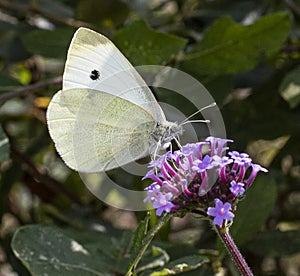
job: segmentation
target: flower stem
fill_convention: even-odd
[[[126,275],[127,276],[135,275],[134,272],[134,271],[136,267],[143,255],[149,245],[154,237],[163,226],[169,221],[172,216],[172,214],[168,213],[164,213],[160,218],[157,223],[147,234],[142,241],[142,242],[138,250],[137,249],[137,254],[133,257],[133,261],[131,263]]]
[[[234,242],[228,230],[228,228],[221,228],[217,226],[215,226],[215,228],[218,234],[232,258],[235,263],[243,276],[253,276],[253,274],[247,263]]]

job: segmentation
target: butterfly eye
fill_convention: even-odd
[[[94,69],[95,70],[92,70],[90,74],[90,78],[93,80],[96,80],[100,78],[100,72],[98,70]]]

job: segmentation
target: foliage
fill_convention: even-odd
[[[227,137],[235,141],[234,147],[251,155],[254,161],[268,168],[269,175],[259,176],[239,206],[231,228],[232,235],[256,275],[269,274],[287,274],[293,270],[299,271],[300,167],[300,122],[299,118],[300,88],[300,72],[299,1],[193,0],[130,1],[78,0],[24,1],[0,1],[0,119],[0,180],[1,220],[0,233],[1,259],[0,274],[5,274],[8,270],[17,272],[21,275],[72,275],[124,275],[143,243],[144,232],[155,229],[156,219],[153,213],[149,224],[144,212],[121,212],[103,204],[88,191],[77,174],[66,167],[56,153],[46,127],[45,112],[52,95],[61,88],[61,79],[68,46],[73,33],[80,26],[89,27],[109,37],[134,65],[152,64],[173,66],[188,73],[200,81],[209,90],[221,110],[226,127]],[[157,235],[165,239],[152,241],[137,267],[138,275],[213,275],[218,271],[224,270],[234,274],[234,269],[207,223],[191,217],[173,220]],[[167,91],[157,91],[157,97],[191,114],[195,111],[179,95],[170,97]],[[121,174],[117,170],[111,172],[111,178],[122,178],[125,187],[142,190],[145,185],[140,178]],[[264,266],[267,260],[271,265]]]

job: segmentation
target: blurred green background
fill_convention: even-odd
[[[300,0],[233,1],[227,0],[131,0],[60,0],[16,0],[12,1],[0,0],[0,204],[0,275],[40,275],[47,270],[49,275],[124,275],[124,253],[130,236],[146,213],[118,210],[104,204],[96,198],[87,190],[77,173],[67,168],[57,154],[48,133],[45,120],[45,112],[52,95],[61,88],[61,79],[69,43],[74,31],[80,26],[90,27],[111,39],[130,61],[134,65],[169,65],[184,71],[198,79],[209,91],[216,101],[222,113],[227,131],[227,137],[235,141],[231,148],[249,153],[254,161],[268,168],[269,174],[259,177],[238,209],[231,232],[256,275],[300,275],[300,269],[300,92]],[[165,263],[192,254],[205,255],[209,261],[205,266],[190,266],[190,271],[181,275],[214,275],[217,271],[223,275],[237,275],[236,269],[224,253],[208,223],[188,216],[174,219],[160,233],[156,241],[163,250],[145,258],[144,263],[153,265],[152,256],[159,256]],[[67,238],[79,241],[93,253],[89,258],[77,258],[64,246]],[[126,176],[126,185],[141,189],[144,185],[138,177]],[[160,268],[142,269],[140,275],[149,275]],[[167,95],[161,92],[156,95],[159,100],[169,101]],[[176,97],[169,100],[174,104],[181,103],[181,99]],[[151,216],[151,225],[155,223],[156,217]],[[83,266],[92,268],[82,271]],[[14,234],[13,248],[11,241]]]

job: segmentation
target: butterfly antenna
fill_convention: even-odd
[[[190,121],[186,121],[180,124],[181,126],[186,124],[189,123],[208,123],[206,124],[210,123],[210,120],[188,120]]]
[[[192,122],[201,122],[210,123],[206,120],[202,120],[188,121],[188,120],[197,114],[208,108],[210,108],[216,106],[216,102],[213,102],[213,103],[202,108],[192,114],[183,120],[180,124],[180,125],[184,125],[184,124]]]

